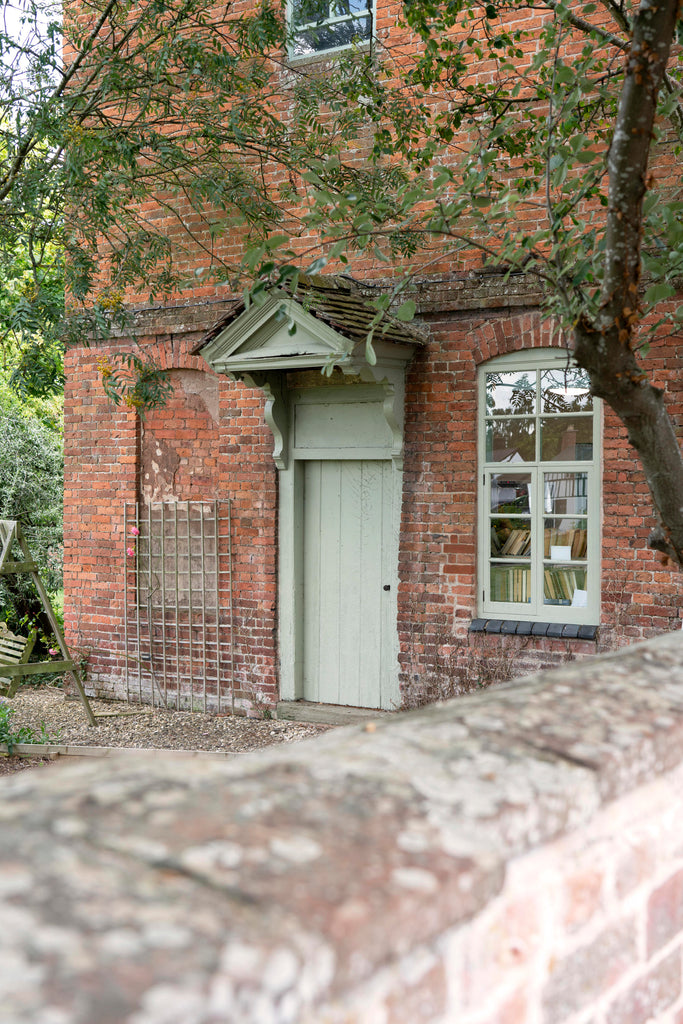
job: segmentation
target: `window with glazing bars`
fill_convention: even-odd
[[[288,13],[291,33],[290,56],[300,57],[338,50],[370,41],[372,33],[372,0],[289,0]]]
[[[523,352],[489,362],[481,368],[480,393],[481,514],[480,521],[480,614],[499,618],[595,624],[599,613],[600,498],[599,491],[599,413],[597,400],[591,396],[586,373],[568,365],[566,353]]]

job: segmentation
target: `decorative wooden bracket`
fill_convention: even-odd
[[[244,373],[239,376],[249,386],[261,389],[266,394],[266,401],[264,411],[265,420],[274,437],[273,458],[278,469],[283,470],[288,468],[288,408],[282,373],[269,374]]]

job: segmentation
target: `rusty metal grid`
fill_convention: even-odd
[[[231,502],[227,500],[208,502],[125,503],[124,510],[124,622],[126,699],[131,702],[196,711],[220,713],[234,710],[233,622],[232,607],[232,539]]]

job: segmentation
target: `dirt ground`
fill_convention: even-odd
[[[296,742],[322,733],[332,727],[268,719],[252,719],[155,708],[112,701],[91,700],[90,704],[99,724],[93,727],[89,725],[80,701],[65,700],[63,690],[52,686],[26,688],[8,702],[14,711],[11,720],[13,731],[25,725],[33,729],[38,740],[46,733],[48,742],[69,745],[221,751],[236,754],[276,744]],[[36,767],[47,762],[34,759],[0,756],[0,775]]]

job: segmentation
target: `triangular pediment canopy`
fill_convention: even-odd
[[[245,372],[284,370],[317,366],[348,359],[354,344],[328,326],[320,323],[294,300],[281,292],[270,294],[262,305],[253,305],[227,326],[200,351],[202,355],[216,372],[239,374]]]
[[[393,439],[391,456],[398,467],[402,458],[405,369],[417,346],[426,344],[426,337],[419,327],[386,314],[379,325],[374,324],[377,311],[356,283],[344,278],[322,277],[300,279],[295,295],[275,288],[248,306],[240,301],[219,321],[194,351],[205,359],[213,370],[263,390],[266,396],[264,417],[274,436],[273,458],[279,470],[288,468],[288,415],[286,374],[291,371],[338,366],[343,372],[374,386]],[[374,359],[367,359],[367,340],[371,332]]]
[[[215,371],[237,376],[262,372],[285,371],[331,365],[347,366],[361,358],[365,362],[365,344],[376,311],[351,283],[332,277],[305,278],[294,298],[283,290],[273,290],[264,299],[247,307],[240,302],[217,324],[197,349]],[[420,330],[387,316],[375,333],[373,343],[391,351],[391,358],[404,362],[411,357],[415,345],[424,344],[424,337]]]

